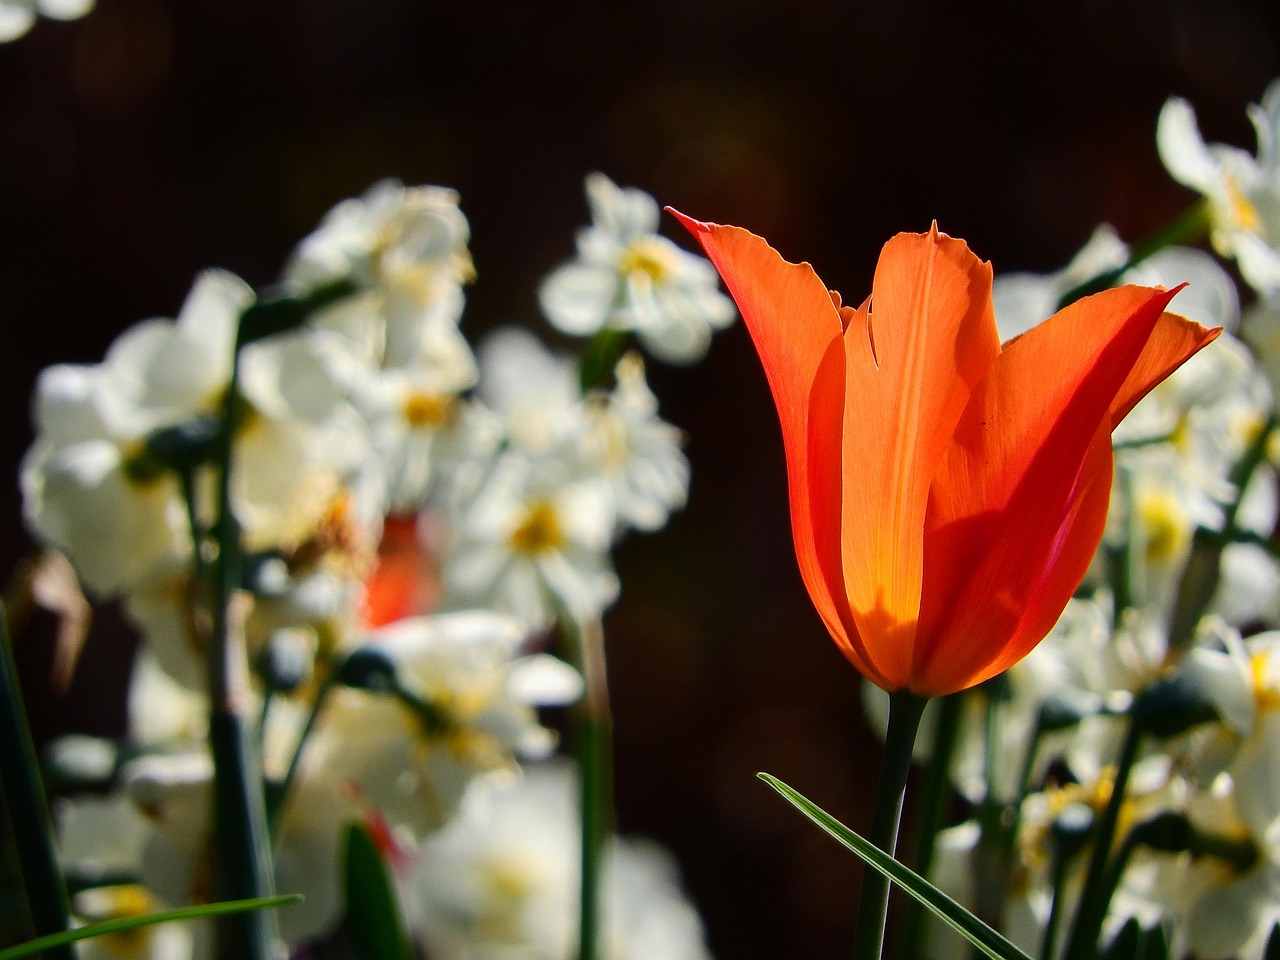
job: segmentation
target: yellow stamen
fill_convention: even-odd
[[[410,426],[419,429],[438,429],[447,425],[452,421],[456,406],[455,397],[422,390],[412,392],[406,397],[402,409],[403,416]]]
[[[535,554],[558,548],[566,541],[554,505],[546,500],[535,500],[527,506],[523,521],[511,535],[510,544],[516,552],[528,554]]]
[[[618,270],[624,274],[629,275],[638,273],[645,276],[654,284],[660,284],[664,282],[674,266],[670,252],[653,238],[642,238],[634,241],[625,248],[618,259]]]

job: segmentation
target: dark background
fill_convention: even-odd
[[[288,251],[332,204],[385,176],[457,187],[472,226],[478,276],[462,328],[473,338],[501,322],[538,323],[534,295],[540,276],[571,254],[573,232],[587,221],[581,177],[596,168],[701,218],[741,224],[767,236],[788,258],[812,260],[823,279],[857,303],[867,292],[878,247],[895,232],[938,223],[1002,270],[1056,268],[1106,219],[1131,241],[1164,223],[1191,199],[1163,173],[1152,141],[1157,110],[1170,93],[1192,98],[1208,139],[1254,145],[1244,109],[1280,70],[1280,4],[1259,2],[841,3],[832,0],[657,0],[630,4],[426,3],[409,0],[99,0],[100,9],[72,25],[43,21],[23,40],[0,48],[0,297],[4,366],[0,571],[9,571],[28,549],[13,478],[30,437],[27,403],[37,370],[56,361],[97,361],[122,328],[144,317],[174,314],[197,270],[224,265],[259,286],[275,278]],[[657,536],[632,536],[617,552],[624,594],[607,622],[617,720],[618,806],[622,829],[655,835],[676,850],[719,958],[846,956],[857,871],[854,858],[807,824],[753,776],[761,768],[781,776],[857,827],[865,826],[878,751],[860,711],[857,676],[827,639],[801,588],[791,552],[780,441],[763,379],[741,326],[719,336],[706,363],[688,370],[649,366],[666,417],[687,430],[694,477],[690,507]],[[108,611],[100,618],[75,687],[59,698],[38,682],[48,652],[28,644],[20,650],[38,735],[119,729],[123,706],[101,692],[123,684],[132,642]]]

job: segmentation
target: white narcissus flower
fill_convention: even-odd
[[[450,607],[487,607],[510,613],[535,628],[545,628],[565,613],[576,619],[596,618],[617,596],[620,584],[608,558],[617,515],[608,483],[601,478],[575,479],[557,475],[514,453],[500,457],[476,495],[451,515],[452,542],[443,560],[442,571],[446,604]]]
[[[656,398],[645,381],[643,362],[636,353],[628,353],[617,365],[615,373],[617,382],[612,392],[594,394],[586,400],[581,452],[585,470],[604,476],[612,489],[620,523],[645,531],[657,530],[665,524],[671,512],[684,506],[688,493],[690,467],[681,449],[681,432],[658,416]]]
[[[305,753],[304,776],[334,784],[334,792],[349,795],[355,790],[357,802],[375,807],[390,825],[420,838],[439,827],[453,815],[467,790],[477,779],[513,773],[518,756],[542,756],[554,748],[554,735],[538,723],[534,706],[568,704],[581,694],[581,678],[564,663],[545,654],[519,655],[527,631],[514,619],[484,610],[403,619],[368,634],[366,650],[381,652],[394,666],[403,695],[346,688],[335,689],[329,697],[321,722]]]
[[[1249,107],[1249,116],[1255,128],[1258,144],[1256,157],[1239,148],[1221,144],[1206,145],[1200,133],[1191,104],[1180,98],[1171,98],[1162,109],[1157,126],[1156,140],[1161,159],[1174,179],[1205,196],[1210,208],[1210,238],[1218,253],[1235,259],[1245,280],[1261,294],[1280,292],[1280,81],[1273,81],[1262,97],[1261,104]]]
[[[423,847],[403,891],[409,925],[438,960],[568,960],[575,956],[579,859],[575,776],[570,764],[557,761],[528,767],[520,779],[475,797],[461,817]],[[708,960],[700,919],[681,891],[676,866],[670,855],[652,842],[615,838],[606,849],[603,883],[603,928],[599,955],[608,960],[637,960],[661,957],[670,960]]]
[[[406,187],[397,181],[384,179],[360,197],[341,202],[326,215],[318,229],[300,243],[284,273],[285,284],[307,290],[345,279],[355,285],[357,292],[318,312],[312,324],[343,332],[363,359],[374,367],[428,367],[437,379],[449,379],[448,371],[474,366],[469,347],[456,328],[464,303],[462,287],[474,274],[468,249],[469,227],[454,191],[436,186]]]
[[[659,210],[653,198],[636,188],[622,189],[597,172],[586,179],[586,190],[594,224],[579,234],[577,260],[558,268],[544,280],[538,296],[547,319],[560,330],[573,336],[590,336],[604,329],[635,331],[644,348],[662,361],[675,364],[694,364],[706,354],[713,332],[729,325],[737,314],[731,300],[718,290],[716,273],[707,260],[685,251],[658,234]]]
[[[34,24],[37,14],[56,20],[73,20],[84,16],[94,7],[94,0],[0,0],[0,43],[16,40],[25,34]]]

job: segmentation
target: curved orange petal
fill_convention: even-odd
[[[865,675],[875,680],[879,674],[867,657],[848,608],[841,571],[839,530],[841,521],[840,444],[844,409],[844,358],[841,316],[833,299],[810,265],[788,263],[760,237],[740,228],[700,222],[668,208],[693,234],[717,268],[738,305],[763,364],[781,422],[788,473],[793,537],[802,578],[824,623],[848,659]]]
[[[991,305],[991,266],[975,257],[964,242],[939,233],[935,226],[926,234],[899,234],[885,245],[877,265],[871,299],[857,311],[847,311],[848,325],[844,335],[846,373],[841,522],[844,581],[854,617],[870,656],[893,690],[904,685],[909,677],[920,604],[924,557],[923,532],[929,489],[972,393],[1001,351]]]
[[[1101,536],[1112,461],[1093,449],[1131,402],[1212,338],[1166,320],[1161,311],[1174,293],[1126,286],[1079,301],[1008,344],[971,401],[931,490],[926,532],[926,586],[911,687],[921,693],[957,689],[1026,653],[1052,625],[1083,574]]]
[[[1176,314],[1165,313],[1158,321],[1139,359],[1111,405],[1111,424],[1112,430],[1147,393],[1179,367],[1185,360],[1216,339],[1222,332],[1223,327],[1207,328]]]

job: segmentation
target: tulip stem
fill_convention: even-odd
[[[941,698],[934,728],[933,743],[917,810],[917,821],[912,867],[920,876],[928,877],[936,851],[938,833],[942,825],[950,781],[950,768],[959,729],[961,711],[966,693],[962,691]],[[926,927],[926,908],[913,897],[908,903],[901,929],[901,948],[896,954],[905,960],[914,960],[919,956]]]
[[[904,690],[891,693],[884,755],[873,808],[869,841],[890,855],[894,855],[915,738],[927,699]],[[864,870],[857,917],[854,947],[854,960],[877,960],[882,956],[889,896],[889,881],[876,871]]]
[[[1116,285],[1123,275],[1156,253],[1167,247],[1200,239],[1207,232],[1210,216],[1208,201],[1202,200],[1193,204],[1163,226],[1134,244],[1128,260],[1120,266],[1096,276],[1067,291],[1061,298],[1058,304],[1059,310],[1081,298],[1097,293]]]

